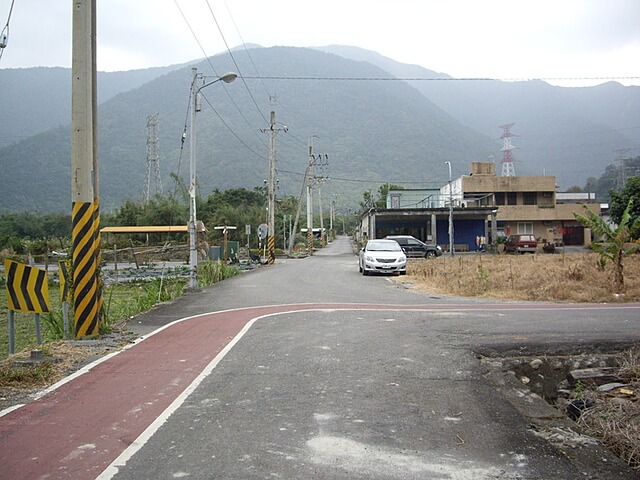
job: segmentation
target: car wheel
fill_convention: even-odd
[[[363,269],[361,265],[359,263],[359,272],[362,273],[363,271]]]
[[[370,273],[365,269],[363,267],[362,271],[362,275],[365,276],[366,276]]]
[[[400,275],[406,275],[406,271],[402,271],[401,270]]]
[[[427,251],[425,257],[426,258],[432,258],[436,257],[436,253],[433,251]]]

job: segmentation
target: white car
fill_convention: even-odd
[[[359,270],[363,275],[367,275],[372,272],[389,273],[404,275],[406,274],[406,256],[400,245],[394,240],[374,239],[368,241],[359,254]]]

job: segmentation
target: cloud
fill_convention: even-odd
[[[320,46],[332,44],[352,45],[375,51],[399,61],[416,64],[458,77],[531,78],[570,76],[639,76],[636,63],[640,53],[640,2],[636,0],[483,0],[397,0],[393,2],[374,0],[327,0],[313,5],[297,0],[279,0],[271,3],[260,0],[206,0],[108,0],[98,2],[98,65],[101,70],[120,70],[181,63],[215,54],[245,42],[263,45]],[[15,5],[11,28],[10,44],[4,53],[0,67],[48,65],[71,66],[71,1],[23,0]],[[9,5],[8,0],[0,0],[0,15]]]

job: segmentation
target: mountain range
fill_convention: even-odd
[[[609,83],[596,87],[574,88],[555,87],[540,81],[512,82],[481,80],[459,80],[418,66],[399,63],[373,52],[352,47],[332,46],[319,49],[284,47],[240,49],[186,65],[99,74],[99,134],[100,193],[102,209],[115,209],[127,199],[141,198],[146,175],[147,116],[159,114],[158,149],[160,170],[164,191],[178,192],[182,187],[169,174],[183,180],[188,176],[190,152],[182,134],[189,132],[188,113],[192,65],[205,75],[215,77],[232,70],[241,74],[233,84],[218,83],[203,89],[202,111],[197,113],[197,168],[200,193],[206,195],[215,189],[262,186],[267,174],[269,151],[269,111],[276,111],[276,147],[279,193],[299,196],[311,142],[315,153],[328,155],[314,169],[324,180],[321,191],[325,202],[335,201],[340,209],[356,208],[364,190],[375,190],[384,182],[414,188],[440,186],[448,180],[446,161],[451,161],[454,177],[468,172],[470,162],[492,160],[501,162],[501,125],[512,123],[516,175],[556,175],[561,189],[586,182],[587,177],[597,176],[617,157],[616,149],[627,148],[636,153],[640,145],[637,121],[640,116],[640,88]],[[0,191],[0,211],[64,212],[70,209],[70,69],[55,68],[0,69],[0,108],[4,120],[0,143],[0,166],[5,180]]]

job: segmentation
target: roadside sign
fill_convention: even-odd
[[[264,240],[267,236],[268,232],[268,228],[267,224],[263,224],[265,223],[261,224],[260,224],[258,228],[258,235],[261,240]]]
[[[50,313],[47,274],[45,270],[34,267],[11,260],[5,259],[4,266],[6,274],[6,284],[8,309],[13,311],[38,313],[43,314]]]
[[[71,300],[70,289],[70,285],[72,285],[72,278],[70,277],[71,265],[71,260],[59,260],[59,276],[60,288],[61,302],[68,302]]]

